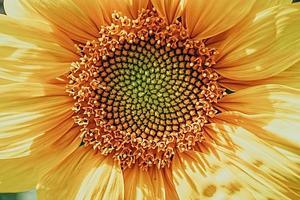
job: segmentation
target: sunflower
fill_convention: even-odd
[[[4,4],[7,15],[0,15],[0,97],[0,192],[18,192],[36,188],[39,199],[59,200],[86,199],[164,199],[168,200],[227,199],[264,199],[268,200],[285,199],[295,200],[300,198],[300,83],[300,6],[287,0],[249,0],[245,1],[221,0],[208,1],[202,0],[59,0],[55,1],[37,0],[5,0]]]

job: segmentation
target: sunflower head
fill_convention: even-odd
[[[215,56],[218,52],[214,49],[206,47],[204,42],[189,39],[187,31],[182,24],[179,19],[170,24],[159,15],[155,9],[144,9],[139,12],[138,18],[132,20],[128,17],[116,12],[112,13],[112,25],[101,27],[99,37],[95,40],[77,46],[78,52],[81,56],[80,60],[73,63],[68,76],[69,80],[66,91],[74,98],[75,102],[73,109],[75,113],[74,120],[81,128],[81,135],[85,146],[91,146],[97,151],[104,155],[110,154],[121,163],[123,168],[130,167],[136,164],[143,168],[151,167],[155,164],[158,168],[169,166],[176,151],[188,151],[197,148],[205,139],[203,135],[203,127],[218,111],[213,105],[223,96],[225,89],[220,86],[218,82],[219,75],[211,68],[215,63]]]
[[[0,166],[0,192],[24,191],[36,187],[40,199],[81,199],[85,200],[102,199],[160,199],[164,200],[225,199],[285,199],[292,200],[300,198],[300,160],[299,113],[300,13],[300,7],[285,0],[268,1],[206,0],[61,0],[53,1],[39,0],[5,0],[5,6],[8,16],[0,16]]]

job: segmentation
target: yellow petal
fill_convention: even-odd
[[[70,127],[68,123],[57,125],[57,126],[50,130],[45,133],[41,132],[42,136],[36,137],[31,145],[31,150],[30,154],[24,157],[9,159],[0,159],[0,192],[16,192],[27,191],[34,188],[41,177],[48,171],[55,166],[76,149],[80,145],[80,141],[78,136],[79,132],[79,128],[74,128],[70,129]]]
[[[50,1],[28,0],[23,1],[19,0],[9,1],[11,0],[5,0],[5,7],[8,15],[16,17],[20,16],[29,18],[33,16],[31,13],[34,13],[34,16],[38,15],[37,19],[41,18],[56,26],[60,30],[64,32],[73,40],[80,42],[86,42],[86,40],[93,39],[97,36],[98,32],[98,28],[83,10],[76,4],[74,0],[58,0],[54,2]]]
[[[172,174],[172,170],[169,168],[164,168],[162,171],[162,175],[164,178],[164,183],[166,196],[165,197],[166,200],[170,199],[175,200],[179,200],[179,197],[176,190],[173,180]]]
[[[203,155],[199,152],[189,152],[185,153],[182,153],[177,156],[173,162],[172,167],[173,180],[178,194],[179,198],[183,200],[204,199],[239,199],[243,198],[251,200],[255,198],[250,194],[243,181],[244,180],[239,180],[233,172],[228,168],[226,163],[216,159],[216,157],[212,155]],[[201,164],[204,160],[205,158],[206,165]],[[205,171],[202,169],[205,168]]]
[[[154,7],[159,13],[162,17],[163,17],[170,23],[174,22],[175,20],[183,14],[184,9],[186,1],[187,0],[151,0]]]
[[[130,168],[125,170],[124,173],[125,195],[125,200],[138,199],[152,200],[153,199],[166,199],[166,195],[164,182],[164,178],[162,172],[162,170],[156,168],[152,168],[147,172],[148,171],[143,171],[137,164],[134,168]]]
[[[237,126],[241,126],[254,133],[260,138],[266,141],[270,144],[291,151],[300,155],[300,134],[297,133],[300,128],[300,103],[299,105],[300,97],[300,90],[289,88],[284,86],[272,85],[267,86],[258,86],[242,90],[239,91],[224,98],[224,102],[220,104],[223,109],[228,110],[227,112],[223,112],[216,117],[222,120]]]
[[[277,84],[284,85],[295,88],[300,89],[300,81],[299,83],[300,77],[300,62],[298,62],[286,70],[272,77],[265,79],[258,80],[254,81],[247,81],[235,80],[224,78],[220,80],[221,84],[228,88],[232,90],[237,90],[249,87],[258,85],[271,84]]]
[[[253,17],[252,16],[248,19],[237,29],[232,30],[219,48],[220,54],[216,67],[217,72],[226,78],[236,80],[245,81],[265,79],[276,75],[295,64],[300,60],[300,52],[298,51],[300,47],[300,33],[299,29],[300,25],[300,7],[296,5],[277,6],[260,12]]]
[[[173,161],[172,164],[172,171],[173,181],[178,195],[180,199],[195,199],[200,197],[202,193],[201,182],[204,176],[203,169],[201,165],[200,166],[201,161],[197,162],[199,158],[196,154],[192,154],[186,155],[188,154],[179,154],[175,156]]]
[[[266,142],[275,147],[278,147],[296,153],[300,155],[300,135],[298,132],[300,125],[298,117],[300,113],[297,111],[288,114],[283,111],[277,108],[273,113],[265,114],[260,114],[260,113],[248,115],[240,112],[224,112],[220,114],[215,118],[235,125],[236,126],[240,126],[254,133],[258,137],[262,139]]]
[[[259,12],[275,6],[284,5],[290,5],[292,1],[288,0],[265,0],[263,1],[255,1],[255,2],[252,8],[246,17],[241,20],[237,25],[228,30],[213,37],[208,39],[206,42],[207,45],[217,49],[221,48],[222,41],[226,39],[228,37],[233,33],[238,31],[245,25],[249,24],[249,21],[253,20]]]
[[[107,23],[103,14],[104,12],[102,8],[103,7],[101,4],[102,1],[94,0],[84,0],[86,1],[78,0],[73,0],[77,6],[81,9],[84,14],[88,18],[95,24],[93,25],[99,29],[100,26],[107,25]],[[86,27],[82,27],[83,30]]]
[[[132,18],[135,19],[138,15],[138,11],[144,9],[142,8],[147,8],[149,1],[150,0],[116,0],[112,1],[108,0],[89,0],[85,1],[79,0],[74,0],[74,1],[93,22],[93,23],[97,25],[98,29],[101,26],[106,25],[110,25],[112,22],[112,13],[115,11],[121,12],[122,14]]]
[[[299,153],[295,153],[280,147],[276,147],[274,148],[286,157],[297,165],[300,170],[300,155]],[[300,189],[298,192],[300,193]]]
[[[58,126],[66,121],[70,124],[67,130],[69,130],[73,125],[72,113],[71,109],[72,105],[72,99],[65,95],[64,88],[54,85],[33,83],[29,84],[23,83],[17,83],[13,84],[0,85],[1,104],[0,109],[0,159],[5,159],[28,156],[28,155],[33,154],[45,147],[46,142],[45,138],[49,137],[47,132],[50,132]],[[53,139],[59,139],[65,132],[49,135]],[[41,143],[44,145],[37,145]]]
[[[4,66],[0,68],[0,78],[4,79],[5,80],[9,80],[15,82],[46,82],[50,80],[54,79],[66,73],[70,67],[70,63],[43,63],[44,62],[36,63],[32,63],[24,61],[11,59],[1,60],[0,58],[0,66]]]
[[[292,1],[290,0],[266,0],[262,1],[257,1],[255,2],[254,9],[261,10],[263,10],[274,6],[283,5],[287,5],[292,4]]]
[[[63,108],[66,110],[71,110],[73,103],[73,99],[64,92],[65,88],[60,85],[60,86],[50,84],[30,83],[17,83],[15,84],[2,85],[0,88],[0,94],[3,96],[0,100],[1,104],[0,105],[1,114],[6,115],[10,113],[14,114],[24,114],[24,112],[33,113],[39,113],[39,111],[48,110],[55,110],[55,108]]]
[[[24,1],[16,0],[4,0],[3,3],[4,9],[7,15],[12,17],[21,18],[28,18],[37,19],[41,20],[42,19],[38,14],[34,12],[34,10],[29,7],[26,7]]]
[[[129,10],[130,14],[130,16],[134,19],[136,19],[138,16],[139,11],[141,11],[143,9],[147,9],[149,2],[149,0],[125,0],[127,1],[126,5],[127,3],[127,9]]]
[[[69,40],[66,36],[58,32],[53,32],[52,28],[49,25],[39,22],[24,20],[16,20],[6,16],[0,16],[0,26],[2,27],[0,31],[0,63],[1,67],[0,72],[0,78],[9,80],[22,82],[27,80],[36,81],[44,81],[55,78],[67,72],[70,67],[70,62],[77,58],[77,55],[65,48],[72,46],[73,42]]]
[[[97,154],[93,149],[89,149],[84,147],[80,147],[62,162],[46,174],[40,181],[37,187],[38,198],[46,200],[49,199],[63,200],[68,199],[84,200],[101,199],[123,199],[124,194],[123,175],[120,166],[110,157],[105,157],[100,154]]]
[[[297,165],[274,149],[263,140],[258,137],[253,133],[248,131],[240,126],[227,123],[220,120],[216,123],[209,124],[207,127],[218,134],[222,134],[224,132],[230,135],[231,139],[235,145],[235,149],[231,150],[223,148],[218,148],[219,152],[225,156],[224,158],[229,167],[234,171],[253,193],[258,193],[255,196],[262,192],[266,194],[266,196],[274,194],[279,196],[277,197],[281,199],[299,199],[300,194],[296,191],[300,189],[299,183],[300,179],[300,171]]]
[[[18,43],[16,41],[24,41],[20,45],[26,46],[27,42],[38,47],[48,47],[47,51],[48,50],[57,50],[56,54],[55,54],[57,58],[62,58],[66,59],[71,57],[73,52],[77,51],[74,47],[74,42],[67,37],[66,35],[59,31],[53,26],[44,21],[25,18],[18,18],[16,19],[10,16],[0,15],[0,24],[2,28],[0,32],[1,36],[1,42],[5,42],[7,40],[12,40],[9,44],[14,45]],[[67,48],[70,52],[66,51]],[[15,41],[12,39],[16,39]],[[65,54],[69,53],[69,55]]]
[[[189,0],[186,4],[185,14],[184,16],[187,28],[191,37],[199,40],[209,38],[225,31],[231,28],[244,18],[252,8],[254,0],[250,0],[243,2],[239,1],[223,0],[208,1],[204,0]]]
[[[10,124],[10,126],[6,125],[1,129],[0,140],[0,159],[8,159],[28,156],[29,155],[34,154],[47,146],[49,141],[45,140],[50,138],[58,140],[64,134],[64,130],[66,127],[68,131],[72,127],[74,123],[72,117],[71,119],[72,113],[70,112],[62,112],[61,109],[57,109],[57,112],[48,112],[50,116],[45,116],[41,117],[31,116],[24,114],[20,114],[7,117],[8,116],[0,116],[0,118],[4,123],[6,122]],[[53,128],[60,132],[52,136],[48,136],[48,132],[51,132],[53,135]],[[62,128],[62,123],[64,126],[62,130],[57,129],[57,127]],[[16,123],[12,125],[11,123]]]
[[[220,106],[220,109],[228,111],[237,111],[241,112],[245,114],[273,114],[279,112],[285,112],[285,114],[291,114],[295,113],[294,109],[299,109],[300,90],[291,88],[286,86],[278,85],[263,85],[259,86],[256,86],[237,91],[236,93],[233,93],[226,96],[218,102],[218,106]]]
[[[241,168],[240,164],[246,164],[250,167],[246,170],[248,174],[256,173],[260,177],[252,177],[257,179],[264,185],[268,185],[269,188],[274,188],[273,193],[276,193],[284,198],[291,199],[297,199],[300,195],[300,176],[299,159],[288,155],[293,154],[300,155],[300,141],[298,131],[300,127],[299,110],[300,90],[278,85],[263,85],[244,89],[229,95],[221,100],[220,107],[223,112],[218,115],[212,120],[216,122],[215,127],[212,126],[216,134],[226,133],[230,135],[232,142],[238,146],[236,150],[238,152],[237,157],[243,159],[234,164]],[[256,162],[259,167],[253,166]],[[250,160],[252,162],[247,164]]]

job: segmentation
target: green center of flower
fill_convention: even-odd
[[[111,155],[118,160],[123,168],[130,167],[136,164],[146,169],[150,166],[155,165],[159,168],[169,166],[176,151],[185,151],[192,150],[204,140],[203,127],[217,111],[212,104],[222,97],[224,91],[219,85],[217,81],[219,77],[210,67],[214,64],[215,49],[208,49],[202,41],[193,41],[188,38],[187,33],[182,24],[178,21],[170,26],[153,10],[143,10],[135,21],[116,13],[113,14],[113,23],[109,26],[102,27],[99,38],[93,41],[89,41],[84,45],[79,45],[78,49],[81,55],[80,61],[74,62],[68,77],[70,81],[67,87],[67,92],[74,97],[75,103],[73,108],[75,122],[81,127],[83,142],[85,146],[91,146],[97,151],[104,155]]]
[[[184,53],[183,47],[175,50],[165,46],[155,47],[156,43],[154,39],[151,41],[140,41],[135,44],[130,44],[126,42],[122,45],[121,50],[116,50],[114,56],[106,60],[103,67],[99,67],[99,75],[98,79],[103,87],[97,90],[97,96],[105,114],[103,116],[107,123],[111,125],[111,130],[122,130],[132,134],[130,136],[141,140],[144,139],[159,141],[163,139],[163,136],[168,136],[175,131],[179,131],[181,126],[192,123],[192,119],[198,116],[201,111],[201,107],[196,105],[201,99],[202,94],[200,88],[203,84],[203,74],[199,72],[197,68],[193,69],[194,51]]]

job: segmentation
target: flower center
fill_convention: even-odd
[[[101,27],[99,38],[77,46],[81,56],[79,61],[72,63],[67,91],[74,98],[75,102],[73,109],[75,122],[82,127],[81,132],[84,145],[91,146],[97,151],[104,155],[110,154],[119,161],[123,168],[130,167],[136,164],[145,169],[154,165],[160,168],[169,166],[176,151],[185,151],[192,150],[204,140],[203,127],[217,112],[212,103],[223,97],[224,91],[217,82],[219,75],[210,67],[214,64],[215,49],[208,49],[203,41],[194,41],[189,39],[186,30],[179,20],[170,25],[153,10],[142,10],[137,19],[132,20],[117,13],[113,13],[113,23],[109,26]]]

